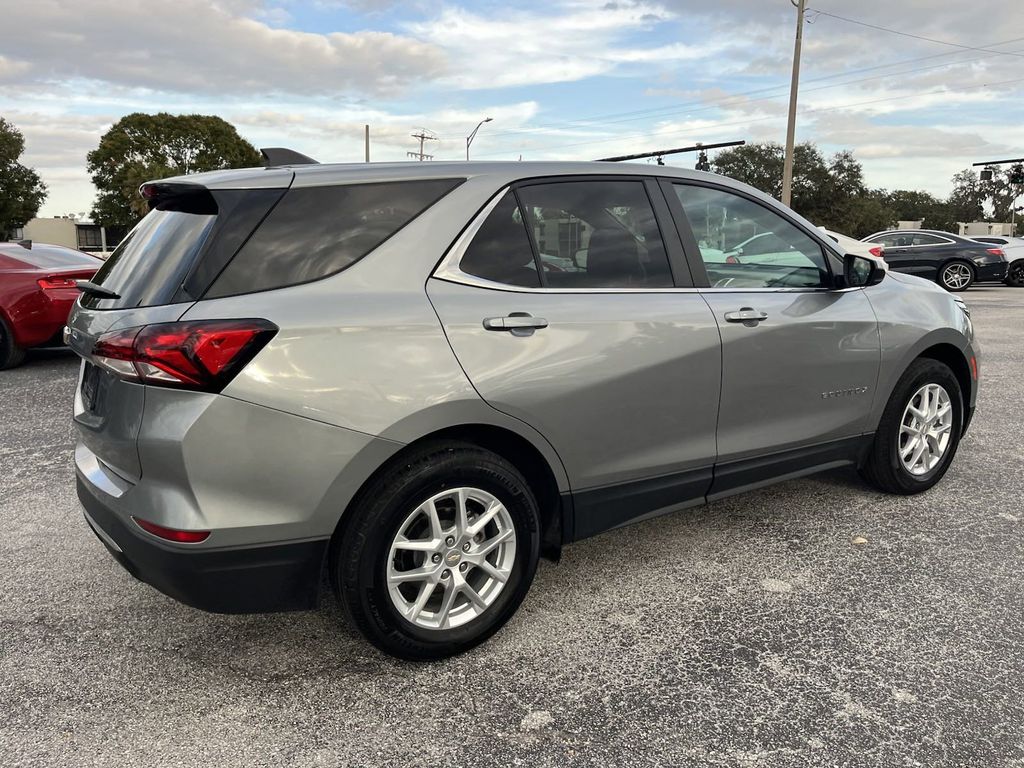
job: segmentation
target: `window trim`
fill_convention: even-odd
[[[815,230],[773,208],[745,191],[703,180],[671,177],[659,177],[662,191],[678,227],[691,272],[694,276],[694,283],[700,291],[713,291],[717,293],[815,293],[862,289],[862,287],[848,288],[840,284],[833,261],[842,262],[842,258],[835,249],[836,244],[824,241]],[[736,288],[711,286],[695,235],[681,202],[672,186],[683,185],[707,188],[742,198],[780,217],[806,235],[822,249],[822,254],[831,279],[831,285],[814,287],[750,287]]]
[[[620,293],[652,293],[697,292],[676,224],[658,182],[658,177],[628,174],[573,174],[544,177],[529,177],[506,184],[495,192],[469,222],[445,253],[432,273],[431,277],[455,283],[481,288],[519,293],[571,294]],[[463,272],[460,267],[461,261],[484,222],[508,192],[512,192],[521,211],[524,211],[516,190],[524,187],[583,181],[634,181],[641,182],[652,209],[669,265],[673,286],[632,288],[620,287],[548,287],[542,272],[540,287],[517,286],[489,280]],[[539,252],[531,228],[527,224],[526,228],[535,261],[539,263]]]

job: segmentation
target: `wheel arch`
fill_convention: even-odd
[[[976,383],[973,377],[969,360],[972,353],[970,346],[960,334],[948,329],[934,332],[926,336],[902,357],[899,366],[893,366],[893,371],[884,390],[885,397],[875,403],[871,424],[877,429],[883,412],[899,381],[914,362],[919,359],[932,359],[947,365],[953,372],[961,388],[965,422],[963,427],[966,431],[970,410],[976,396]]]
[[[383,474],[428,444],[461,443],[472,444],[501,456],[515,466],[525,477],[536,498],[541,517],[541,555],[555,561],[560,557],[563,540],[563,518],[567,511],[563,498],[563,489],[567,490],[567,481],[560,461],[554,467],[545,453],[526,437],[510,428],[492,423],[464,423],[445,427],[423,434],[405,445],[383,462],[360,484],[340,516],[332,536],[332,551],[344,535],[346,522],[350,517],[348,511],[360,502],[367,490]]]

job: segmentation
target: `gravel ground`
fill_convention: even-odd
[[[43,766],[557,766],[1024,766],[1024,498],[1024,457],[1018,441],[1024,424],[1024,289],[974,288],[968,294],[985,356],[979,413],[948,476],[938,489],[907,500],[870,492],[847,470],[796,481],[606,534],[567,549],[560,565],[542,564],[533,589],[516,618],[490,643],[464,656],[431,666],[386,659],[353,635],[330,597],[319,612],[261,616],[215,616],[186,608],[135,581],[112,560],[83,522],[72,486],[70,401],[77,374],[77,360],[65,352],[36,353],[20,368],[0,376],[0,764]]]

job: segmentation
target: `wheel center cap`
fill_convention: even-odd
[[[451,549],[445,554],[444,559],[445,564],[450,568],[458,565],[462,558],[462,552],[457,549]]]

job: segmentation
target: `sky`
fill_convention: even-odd
[[[796,13],[789,0],[519,0],[507,2],[348,0],[0,0],[0,114],[19,128],[27,138],[23,162],[37,169],[51,191],[39,214],[47,216],[89,212],[95,192],[85,169],[86,155],[119,117],[136,111],[218,114],[256,146],[287,146],[327,163],[363,160],[363,124],[371,124],[371,160],[400,161],[419,144],[411,135],[423,127],[439,138],[426,146],[437,159],[465,158],[465,138],[480,120],[491,116],[471,145],[474,160],[588,159],[717,141],[784,141]],[[1024,4],[1007,0],[808,0],[796,140],[816,142],[826,154],[849,148],[863,164],[869,187],[920,189],[945,196],[952,174],[974,162],[1024,155]],[[680,154],[668,162],[691,168],[696,157]]]

